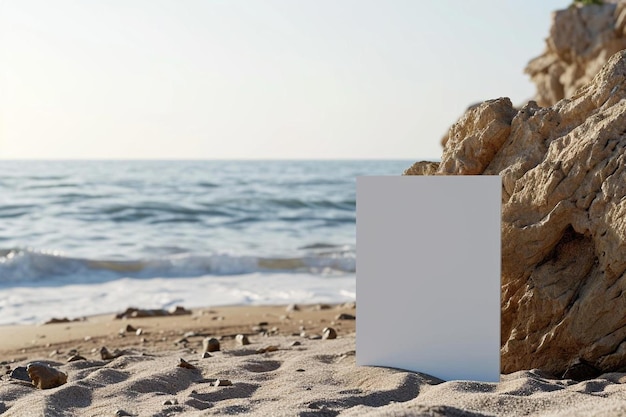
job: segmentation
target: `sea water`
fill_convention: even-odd
[[[413,161],[0,161],[0,324],[40,322],[51,317],[76,317],[124,310],[131,306],[142,308],[197,307],[201,306],[341,302],[355,300],[355,231],[356,177],[364,175],[400,175]]]

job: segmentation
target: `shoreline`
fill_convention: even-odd
[[[355,303],[335,304],[297,305],[298,310],[288,309],[287,305],[236,305],[189,309],[190,314],[115,319],[117,313],[101,314],[65,322],[45,324],[0,325],[0,362],[5,363],[34,359],[62,357],[65,351],[74,349],[84,356],[95,355],[92,351],[105,346],[110,349],[143,349],[153,351],[165,351],[181,347],[175,341],[183,338],[186,333],[193,332],[197,334],[187,345],[193,345],[193,339],[201,340],[201,335],[224,338],[229,345],[229,339],[240,333],[256,337],[255,327],[269,331],[274,335],[299,337],[303,326],[307,336],[321,334],[324,327],[333,326],[341,336],[355,333],[355,320],[336,320],[341,313],[355,315]],[[135,329],[141,329],[140,333],[129,331],[120,331],[128,325]]]

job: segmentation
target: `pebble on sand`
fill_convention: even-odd
[[[322,339],[325,340],[335,339],[337,338],[337,334],[335,330],[331,327],[327,327],[323,329]]]
[[[30,382],[31,382],[31,380],[26,368],[26,367],[22,366],[19,366],[12,370],[9,375],[10,377],[11,378],[23,381]]]
[[[205,338],[203,341],[203,352],[211,352],[220,351],[220,342],[215,338]]]
[[[353,315],[345,313],[340,313],[342,314],[337,315],[335,319],[338,320],[354,320],[357,318]]]
[[[195,366],[189,363],[182,358],[180,358],[180,363],[179,361],[178,367],[189,369],[197,369]]]
[[[33,385],[40,389],[48,389],[57,387],[66,383],[67,381],[67,374],[64,373],[44,363],[38,362],[34,362],[29,364],[28,364],[26,368]]]
[[[226,379],[218,379],[211,384],[213,386],[231,386],[233,385],[231,381]]]
[[[116,350],[113,353],[108,350],[104,345],[99,351],[102,359],[105,360],[110,360],[114,359],[123,355],[123,352]]]
[[[244,346],[245,345],[249,345],[250,343],[250,342],[247,336],[243,334],[237,334],[235,338],[236,342],[240,345]]]
[[[269,352],[273,352],[278,350],[279,348],[280,347],[273,345],[271,345],[269,346],[257,349],[256,352],[256,353],[261,354]]]

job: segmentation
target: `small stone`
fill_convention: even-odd
[[[305,369],[300,368],[295,371],[297,372],[305,372]]]
[[[136,329],[135,333],[138,337],[139,336],[143,334],[143,332],[142,328],[137,328],[139,329]]]
[[[137,329],[130,324],[127,324],[125,328],[122,329],[126,332],[136,332]]]
[[[162,404],[165,405],[176,405],[178,404],[178,400],[174,398],[175,399],[167,400]]]
[[[203,341],[203,352],[212,352],[219,351],[220,349],[220,342],[215,338],[205,338]]]
[[[87,341],[91,341],[92,339],[92,337],[90,336],[85,336],[83,340],[87,342]]]
[[[28,382],[32,382],[27,371],[27,367],[22,366],[14,368],[9,375],[10,377],[11,378]]]
[[[184,337],[188,338],[189,337],[194,337],[198,335],[193,331],[189,331],[184,334]]]
[[[327,310],[331,308],[331,306],[326,304],[319,304],[314,307],[314,310]]]
[[[233,385],[231,381],[226,379],[218,379],[211,384],[214,386],[231,386]]]
[[[209,352],[204,352],[202,355],[202,358],[205,359],[212,357],[213,356],[208,353]]]
[[[335,330],[333,328],[329,327],[323,329],[322,338],[324,340],[336,339],[337,338],[337,334]]]
[[[133,415],[124,410],[120,409],[119,409],[115,412],[115,416],[118,417],[132,417]]]
[[[64,373],[46,364],[38,362],[35,362],[28,364],[26,368],[29,376],[35,386],[40,389],[48,389],[57,387],[66,383],[67,381],[67,374]]]
[[[267,326],[270,324],[266,321],[262,321],[264,322],[260,322],[259,321],[258,326]]]
[[[181,306],[176,306],[169,309],[168,312],[171,315],[189,315],[193,313],[189,310],[188,310]]]
[[[253,332],[260,333],[265,332],[266,330],[264,327],[260,326],[256,325],[258,326],[252,326],[251,328]]]
[[[235,338],[236,342],[240,345],[244,346],[245,345],[249,345],[250,343],[250,342],[247,336],[243,334],[237,334]]]
[[[290,346],[294,347],[296,346],[300,346],[301,344],[302,343],[298,341],[294,341],[292,342],[291,342]]]
[[[86,358],[80,355],[76,354],[69,357],[67,361],[68,363],[71,362],[82,360],[86,360]]]
[[[60,354],[60,351],[56,349],[49,353],[51,354],[47,355],[50,357],[56,356]]]
[[[117,350],[112,353],[104,346],[100,349],[100,354],[102,359],[105,360],[111,360],[116,358],[122,355],[124,353],[117,351]]]
[[[197,369],[195,366],[189,363],[182,358],[180,358],[180,363],[179,361],[178,367],[189,369]]]
[[[318,334],[316,334],[309,336],[309,339],[312,340],[321,340],[322,338],[322,336]]]
[[[256,353],[260,354],[277,351],[279,348],[280,347],[273,345],[271,345],[269,346],[257,349],[256,352]]]
[[[288,312],[300,311],[300,307],[296,304],[291,304],[287,306],[286,311],[286,312],[290,313]]]
[[[337,315],[335,319],[338,320],[355,320],[356,318],[355,316],[350,314],[344,313]]]

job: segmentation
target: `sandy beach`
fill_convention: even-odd
[[[195,416],[207,415],[348,416],[373,415],[390,416],[509,416],[524,415],[557,416],[619,415],[626,412],[626,374],[606,374],[589,381],[560,380],[536,370],[522,371],[503,376],[499,384],[467,381],[442,381],[429,375],[388,368],[355,366],[355,305],[301,305],[295,310],[286,306],[222,307],[194,310],[189,314],[159,317],[117,319],[113,314],[86,318],[80,321],[40,325],[7,326],[0,328],[2,375],[0,383],[0,414],[8,416]],[[54,388],[38,390],[19,369],[34,361],[47,364],[67,375],[67,383]],[[203,340],[211,337],[219,340],[221,349],[203,357]],[[322,339],[323,330],[328,327],[336,329],[336,339]],[[237,334],[245,335],[250,343],[243,346],[236,338]],[[102,346],[115,358],[103,359]],[[67,362],[73,354],[83,358]],[[181,368],[181,358],[188,363]]]

